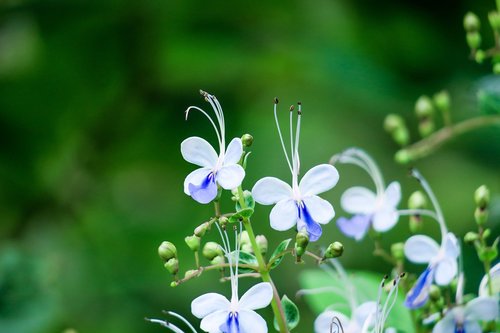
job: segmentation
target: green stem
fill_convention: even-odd
[[[500,13],[500,0],[496,0],[497,11],[499,11]]]

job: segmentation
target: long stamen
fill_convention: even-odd
[[[168,321],[156,319],[144,318],[147,321],[154,323],[160,324],[160,325],[169,329],[173,332],[176,333],[186,333],[180,329],[180,328],[173,324],[168,322]]]
[[[387,277],[389,276],[385,275],[382,280],[379,286],[377,299],[376,304],[375,319],[376,327],[378,322],[379,324],[381,313],[381,308],[380,310],[381,305],[381,301],[382,291],[385,285],[385,281],[389,278]]]
[[[211,118],[205,111],[198,107],[194,106],[190,106],[185,112],[186,114],[185,118],[188,119],[189,113],[191,109],[193,109],[200,112],[208,118],[214,129],[216,133],[217,137],[220,147],[221,150],[222,148],[222,142],[221,135],[214,122]]]
[[[197,333],[197,332],[193,326],[192,326],[190,322],[185,319],[185,318],[178,314],[172,311],[162,311],[165,313],[172,316],[177,318],[179,319],[189,327],[193,333]]]
[[[381,315],[382,316],[380,322],[378,323],[379,327],[379,332],[383,332],[383,330],[384,326],[389,314],[397,299],[399,280],[400,282],[400,276],[397,276],[393,282],[393,284],[390,290],[389,294],[386,299]],[[394,297],[392,299],[391,297],[394,293]]]
[[[221,105],[215,96],[207,93],[201,90],[200,91],[200,92],[211,105],[217,118],[220,127],[222,143],[221,144],[222,148],[221,152],[225,153],[225,123],[224,116]]]
[[[287,152],[286,149],[281,131],[277,115],[277,106],[278,102],[279,102],[277,98],[275,98],[274,103],[274,115],[277,128],[280,140],[287,162],[288,165],[291,173],[293,174],[292,166]]]
[[[301,124],[302,106],[301,102],[298,102],[298,117],[296,128],[295,141],[294,150],[295,176],[297,177],[300,171],[300,159],[298,151],[299,145],[300,132]]]
[[[289,111],[289,123],[290,143],[290,148],[292,164],[292,168],[296,167],[293,164],[295,159],[294,150],[293,130],[293,117],[294,105],[291,105]]]

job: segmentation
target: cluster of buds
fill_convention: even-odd
[[[160,245],[158,249],[158,253],[160,257],[164,262],[164,266],[169,272],[171,274],[175,276],[178,272],[179,268],[179,264],[177,256],[177,250],[174,244],[168,241],[163,241]]]
[[[496,74],[500,74],[500,63],[498,59],[499,52],[498,51],[499,44],[498,38],[495,38],[496,45],[488,50],[481,49],[482,38],[480,32],[481,22],[477,15],[469,11],[464,17],[464,28],[466,32],[466,40],[468,45],[471,50],[471,57],[479,64],[483,63],[487,57],[491,57],[493,60],[493,72]],[[500,32],[500,12],[495,10],[490,12],[488,15],[488,21],[495,35],[498,36]]]
[[[239,238],[240,236],[240,241],[241,251],[249,253],[254,253],[254,249],[253,248],[247,231],[245,230],[240,233]],[[260,252],[264,257],[268,250],[268,243],[267,238],[263,235],[257,235],[256,238],[256,242],[259,248]]]

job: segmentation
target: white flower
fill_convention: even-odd
[[[485,275],[482,279],[480,283],[478,295],[479,293],[479,296],[492,296],[496,295],[496,297],[498,297],[500,293],[500,263],[498,263],[490,269],[489,274],[491,278],[492,295],[490,295],[488,284],[488,275]]]
[[[218,185],[225,189],[230,190],[241,185],[245,174],[244,169],[238,164],[243,152],[242,141],[238,138],[234,138],[225,149],[225,126],[224,117],[221,106],[215,96],[209,94],[203,91],[200,92],[211,105],[216,116],[219,129],[211,118],[206,112],[199,108],[194,106],[189,107],[186,111],[186,120],[191,109],[199,111],[207,117],[215,130],[218,139],[220,152],[218,155],[214,148],[205,140],[199,137],[191,137],[184,140],[181,144],[181,152],[184,159],[189,162],[202,167],[195,170],[188,175],[184,182],[184,192],[198,202],[205,204],[210,202],[217,197]]]
[[[305,174],[299,182],[298,178],[300,165],[300,161],[298,152],[301,116],[301,107],[299,103],[298,116],[295,138],[295,144],[293,139],[292,126],[290,127],[291,149],[291,163],[286,151],[278,122],[276,109],[277,99],[274,106],[274,113],[279,135],[292,176],[292,186],[274,177],[266,177],[258,181],[252,189],[252,194],[256,202],[265,205],[276,204],[270,212],[270,223],[272,228],[279,231],[284,231],[296,226],[299,231],[304,229],[308,232],[310,241],[315,241],[321,236],[322,230],[320,224],[327,224],[335,215],[334,209],[331,204],[317,195],[334,187],[338,181],[339,177],[336,168],[328,164],[324,164],[313,167]],[[290,112],[290,123],[292,123],[292,112]]]
[[[483,331],[478,321],[492,321],[499,318],[499,312],[498,299],[491,297],[478,297],[468,302],[465,306],[458,306],[448,311],[442,320],[437,323],[433,329],[433,333],[482,333]]]
[[[386,188],[380,171],[371,157],[362,150],[355,148],[350,148],[340,154],[333,157],[330,163],[347,163],[356,165],[364,169],[371,177],[374,182],[376,189],[376,193],[367,188],[358,186],[350,188],[344,192],[341,198],[341,205],[344,211],[355,215],[349,219],[342,217],[337,220],[337,225],[342,233],[357,240],[361,240],[366,234],[371,226],[378,232],[385,232],[394,227],[398,220],[399,216],[397,206],[401,199],[401,190],[399,182],[391,182]]]
[[[418,235],[410,237],[405,243],[404,250],[406,256],[411,262],[418,263],[428,263],[428,267],[420,276],[413,287],[408,294],[405,303],[406,306],[412,309],[418,308],[425,304],[429,296],[428,292],[433,281],[439,285],[448,285],[457,274],[458,270],[457,265],[457,259],[460,253],[460,248],[456,237],[451,233],[447,233],[442,242],[441,246],[430,237],[423,235]]]
[[[316,319],[314,323],[314,329],[315,333],[331,333],[332,323],[336,317],[341,324],[344,333],[357,333],[361,332],[367,320],[371,320],[372,322],[377,306],[375,301],[369,301],[371,302],[366,302],[355,308],[350,319],[349,317],[340,312],[329,310],[322,312]],[[343,331],[338,330],[339,333]]]

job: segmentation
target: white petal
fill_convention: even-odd
[[[475,321],[479,320],[486,321],[492,321],[499,317],[499,310],[498,299],[491,297],[478,297],[468,302],[465,308],[465,314],[466,320],[471,320]]]
[[[240,138],[233,138],[231,142],[229,144],[226,150],[224,157],[223,165],[237,164],[242,156],[243,152],[242,142]]]
[[[497,263],[494,267],[490,269],[490,273],[492,284],[493,294],[497,294],[500,293],[500,263]],[[488,286],[488,275],[485,275],[482,279],[480,285],[478,294],[480,295],[478,296],[487,296],[489,295]]]
[[[218,171],[216,175],[216,182],[222,187],[227,190],[231,190],[240,186],[245,176],[245,172],[241,165],[235,164],[231,164],[233,165],[224,166],[220,169]]]
[[[185,178],[184,185],[184,193],[188,195],[190,195],[189,188],[189,184],[200,185],[208,175],[211,171],[211,168],[200,168],[193,171]]]
[[[395,181],[390,183],[384,193],[384,203],[389,206],[395,208],[399,203],[401,199],[401,188],[399,182]]]
[[[339,179],[339,175],[337,169],[333,166],[329,164],[321,164],[310,169],[302,178],[299,185],[300,193],[304,196],[312,195],[316,195],[327,191],[334,187],[337,183]]]
[[[444,318],[437,323],[434,327],[432,332],[435,333],[454,333],[455,331],[455,319],[454,310],[451,310],[446,314]]]
[[[351,187],[344,192],[341,198],[341,205],[344,210],[349,213],[354,214],[362,214],[369,215],[374,211],[376,202],[376,197],[374,193],[368,189],[363,187]]]
[[[277,178],[273,177],[266,177],[261,179],[256,183],[252,189],[252,194],[255,201],[263,205],[268,205],[276,203],[279,201],[291,198],[292,194],[292,188],[288,184],[281,180]]]
[[[482,333],[483,331],[481,327],[478,322],[474,321],[466,321],[464,325],[464,332],[469,333]]]
[[[203,167],[208,167],[213,168],[216,164],[218,159],[218,155],[212,146],[205,140],[199,137],[191,137],[184,140],[181,144],[181,153],[184,159],[189,162],[197,165]]]
[[[349,326],[349,318],[343,314],[335,311],[328,310],[321,313],[316,319],[314,323],[314,329],[315,333],[331,333],[330,329],[332,322],[332,320],[336,317],[339,319],[343,327],[345,328]]]
[[[239,301],[239,308],[242,309],[253,310],[263,308],[269,305],[273,297],[273,292],[271,284],[267,282],[262,282],[253,286],[243,295]]]
[[[230,302],[223,296],[219,294],[215,293],[207,293],[196,298],[192,301],[191,306],[191,310],[192,314],[198,318],[202,318],[213,312],[225,310],[226,312],[230,306]]]
[[[456,275],[458,270],[456,259],[449,258],[445,258],[438,263],[436,267],[434,279],[437,284],[442,286],[450,284],[450,283]]]
[[[238,310],[239,332],[242,333],[267,333],[268,331],[267,325],[265,320],[261,316],[255,312],[250,310]]]
[[[298,217],[298,211],[297,206],[294,200],[289,199],[287,200],[283,200],[279,202],[275,205],[271,211],[270,216],[270,224],[272,228],[276,230],[281,231],[287,230],[291,228],[296,224]]]
[[[333,206],[327,201],[319,197],[314,195],[315,196],[310,196],[303,199],[303,201],[308,210],[309,213],[315,222],[323,224],[329,223],[328,222],[335,217],[335,212]]]
[[[437,255],[439,251],[439,246],[436,241],[429,237],[424,235],[416,235],[411,237],[405,242],[404,249],[405,255],[411,262],[418,263],[427,263],[431,261],[433,257]]]
[[[451,232],[447,234],[444,247],[445,251],[445,255],[450,258],[456,259],[459,255],[460,253],[460,249],[458,241],[456,237],[453,233],[452,234]]]
[[[220,310],[222,311],[217,311],[207,315],[201,320],[200,327],[202,330],[211,333],[218,333],[220,332],[220,328],[227,320],[229,315],[229,311],[227,310]]]
[[[386,206],[381,209],[375,212],[372,219],[373,228],[379,232],[385,232],[391,229],[395,226],[398,221],[399,217],[398,212],[392,207]]]
[[[370,301],[371,302],[366,302],[357,307],[354,311],[352,315],[352,320],[356,321],[361,328],[370,315],[374,315],[376,310],[376,302]]]

